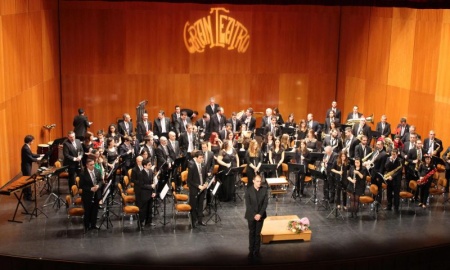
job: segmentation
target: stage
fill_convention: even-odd
[[[356,219],[346,218],[326,218],[329,212],[318,208],[310,203],[305,205],[306,199],[300,201],[291,199],[291,187],[286,194],[278,198],[278,215],[295,215],[309,218],[314,234],[310,242],[294,241],[285,241],[263,244],[261,248],[262,259],[255,261],[248,261],[248,234],[247,223],[244,217],[245,203],[238,198],[236,203],[232,202],[222,203],[218,211],[222,221],[216,224],[210,220],[206,226],[190,230],[187,217],[180,216],[174,231],[172,219],[170,224],[162,227],[162,207],[159,215],[154,220],[156,227],[145,227],[144,231],[136,231],[136,220],[131,224],[126,220],[123,233],[119,218],[112,216],[113,229],[107,230],[103,227],[100,231],[93,231],[83,234],[82,219],[75,219],[69,225],[64,205],[59,210],[47,205],[43,210],[49,217],[41,215],[28,221],[29,217],[19,214],[17,219],[25,221],[21,224],[8,222],[12,216],[17,202],[12,196],[0,196],[0,225],[2,233],[0,248],[1,260],[12,268],[21,269],[23,265],[30,269],[49,269],[48,265],[54,265],[51,269],[88,267],[94,265],[99,269],[120,269],[134,265],[133,269],[148,268],[148,266],[169,267],[209,268],[213,266],[230,267],[250,267],[256,265],[262,268],[274,268],[274,266],[314,266],[314,269],[346,266],[350,269],[376,269],[374,261],[385,267],[395,266],[399,269],[422,269],[430,263],[439,267],[446,257],[438,255],[449,245],[450,209],[444,211],[440,202],[435,206],[435,198],[431,200],[432,206],[425,210],[417,208],[417,214],[404,210],[401,216],[392,212],[380,211],[377,221],[372,216],[369,208],[365,207]],[[268,209],[268,216],[275,216],[275,198],[270,198]],[[167,202],[168,217],[172,218],[172,202]],[[38,205],[42,205],[46,196],[38,198]],[[244,187],[237,190],[243,199]],[[24,203],[32,209],[33,202]],[[312,190],[307,188],[308,195],[312,194]],[[119,212],[117,207],[111,211]]]

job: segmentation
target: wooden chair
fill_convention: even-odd
[[[184,202],[180,202],[177,197],[178,197],[175,191],[173,191],[173,199],[174,197],[173,205],[173,209],[174,231],[176,227],[177,217],[180,214],[188,214],[189,224],[192,230],[192,224],[190,212],[191,210],[191,206],[188,204]]]
[[[244,166],[245,166],[243,172],[242,170],[242,174],[240,178],[241,184],[242,185],[246,187],[248,184],[248,177],[243,175],[246,175],[247,165],[248,164],[242,164],[241,167]]]
[[[71,195],[67,195],[66,197],[66,201],[65,201],[67,217],[68,219],[66,231],[68,228],[69,224],[71,224],[71,220],[74,218],[79,218],[83,219],[84,218],[84,214],[85,212],[83,207],[82,209],[82,202],[80,205],[76,205],[73,203]]]
[[[439,179],[438,177],[437,185],[434,186],[429,189],[429,193],[430,199],[434,198],[435,196],[438,197],[442,195],[443,199],[443,206],[445,211],[445,188],[447,184],[447,179],[442,177],[440,177]],[[438,198],[436,198],[436,205],[437,207],[438,199]]]
[[[362,196],[359,197],[360,206],[368,205],[372,205],[371,207],[371,211],[373,211],[374,218],[377,219],[377,207],[381,208],[381,205],[373,198],[376,197],[378,194],[378,188],[375,184],[371,184],[369,188],[370,192],[371,195],[369,196],[366,195]]]
[[[130,183],[129,176],[125,175],[127,176],[124,176],[123,181],[125,189],[126,196],[127,195],[135,195],[134,187],[131,187]]]
[[[189,188],[187,184],[188,170],[186,169],[185,171],[181,172],[181,176],[182,186],[183,190],[189,191]]]
[[[82,199],[80,195],[81,188],[80,190],[77,186],[78,185],[72,185],[71,189],[72,199],[74,205],[82,205]]]
[[[185,194],[181,194],[176,192],[175,184],[176,183],[172,182],[172,187],[173,193],[177,200],[181,203],[188,203],[189,197],[189,196]]]
[[[410,203],[414,198],[415,192],[417,192],[417,183],[415,180],[411,180],[409,183],[409,188],[410,188],[412,192],[405,191],[401,191],[399,197],[400,195],[400,213],[402,213],[402,207],[405,202],[407,202],[408,206],[408,211],[410,207]],[[415,215],[416,213],[416,208],[413,202],[414,212]]]
[[[80,178],[78,175],[75,179],[75,182],[78,189],[78,194],[82,195],[80,194],[82,194],[82,189],[80,187]],[[73,196],[75,195],[74,193]]]
[[[127,195],[123,194],[125,193],[120,192],[121,194],[121,199],[123,207],[122,208],[122,213],[121,217],[122,223],[122,232],[124,228],[124,217],[127,216],[133,217],[134,215],[136,218],[136,222],[139,230],[143,229],[141,227],[141,226],[139,214],[139,207],[138,207],[134,205],[129,205],[127,202]],[[132,222],[132,220],[129,221]]]
[[[118,188],[121,194],[122,195],[124,196],[123,200],[124,204],[134,204],[136,200],[134,195],[128,195],[124,193],[123,189],[121,184],[119,182],[118,187]]]

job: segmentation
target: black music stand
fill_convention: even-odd
[[[30,220],[29,218],[30,222],[32,218],[34,215],[37,219],[38,215],[43,214],[47,219],[48,217],[42,210],[38,208],[37,203],[37,197],[38,199],[37,192],[37,183],[38,179],[37,178],[39,175],[39,171],[32,176],[31,176],[34,180],[33,182],[35,193],[34,208],[30,215]]]
[[[265,173],[276,171],[277,167],[277,164],[261,164],[260,169],[259,169],[261,176],[263,184],[264,183],[266,182],[266,178]]]
[[[255,131],[255,135],[257,136],[264,137],[264,128],[256,128]]]
[[[297,181],[297,178],[300,173],[301,173],[305,174],[306,172],[305,166],[304,164],[288,163],[288,175],[291,173],[295,173],[296,176],[295,181]],[[291,196],[295,201],[297,197],[295,194],[296,190],[296,186],[294,182],[293,185],[294,183],[294,188]],[[302,200],[299,197],[300,201]]]
[[[282,134],[287,134],[292,137],[293,136],[295,132],[295,128],[289,127],[283,127],[281,131],[282,131]]]
[[[164,193],[159,193],[159,197],[163,200],[163,221],[161,221],[161,224],[164,226],[170,223],[170,221],[166,221],[166,201],[168,190],[170,189],[168,185],[167,186],[167,182],[161,190],[162,191],[166,190],[166,192]],[[162,195],[162,199],[161,197]]]
[[[102,214],[101,221],[99,228],[100,229],[104,224],[106,221],[106,229],[110,229],[108,228],[113,226],[109,213],[110,215],[110,207],[112,203],[113,199],[112,197],[113,193],[113,182],[111,178],[108,183],[102,194],[102,199],[104,207],[104,213]]]
[[[47,198],[43,205],[43,207],[45,207],[51,204],[53,204],[52,208],[53,207],[57,206],[57,209],[60,209],[61,205],[61,204],[65,204],[65,202],[60,196],[60,179],[59,174],[68,170],[68,166],[63,166],[63,167],[56,169],[51,175],[56,177],[57,185],[56,191],[51,190],[53,191],[52,192]],[[48,201],[53,198],[54,198],[54,201],[50,202],[48,202]]]
[[[241,175],[245,167],[234,167],[229,169],[223,173],[226,175],[230,175],[230,174],[234,175],[235,180],[233,194],[234,192],[233,201],[236,202],[236,197],[238,197],[242,202],[242,199],[238,193],[236,187],[239,182],[240,184],[240,180],[238,176]]]
[[[374,138],[375,139],[375,143],[379,137],[380,138],[382,134],[380,133],[382,132],[374,131],[371,130],[370,132],[371,138]],[[370,141],[369,143],[371,143]],[[372,145],[373,147],[373,144]]]
[[[211,192],[212,198],[211,202],[209,204],[209,208],[212,209],[212,213],[210,217],[207,219],[206,224],[211,220],[215,223],[217,223],[221,221],[221,219],[217,212],[218,207],[218,203],[220,203],[218,197],[217,192],[221,184],[220,180],[216,179],[216,183],[212,189],[209,189],[209,192]]]

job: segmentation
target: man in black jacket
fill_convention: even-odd
[[[85,231],[93,229],[100,229],[96,226],[99,204],[100,199],[101,201],[102,192],[102,188],[103,182],[101,178],[101,174],[99,170],[94,167],[95,161],[89,158],[86,163],[86,167],[80,175],[80,186],[82,190],[82,197],[83,205],[85,212],[84,217],[84,221]]]

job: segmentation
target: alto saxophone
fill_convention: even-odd
[[[398,170],[402,169],[403,165],[401,163],[398,167],[393,170],[390,171],[385,174],[384,175],[383,177],[385,180],[394,175]]]

